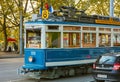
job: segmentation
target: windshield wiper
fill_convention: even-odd
[[[102,64],[104,64],[111,59],[108,59],[102,62]]]

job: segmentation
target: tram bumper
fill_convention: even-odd
[[[22,67],[23,69],[34,70],[42,70],[46,68],[42,65],[34,65],[28,64],[30,65],[23,65]]]
[[[38,66],[34,66],[26,65],[21,66],[23,67],[18,68],[18,72],[17,70],[18,75],[20,75],[24,77],[25,78],[29,78],[40,79],[41,77],[41,71],[39,71],[45,67]]]

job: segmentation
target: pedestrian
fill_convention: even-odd
[[[11,46],[8,46],[8,52],[11,52],[12,51]]]
[[[14,41],[13,46],[16,52],[18,49],[18,47]]]

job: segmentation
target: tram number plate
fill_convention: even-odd
[[[96,76],[102,78],[107,78],[107,75],[99,74]]]

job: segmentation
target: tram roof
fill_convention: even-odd
[[[71,26],[85,26],[98,27],[110,27],[114,28],[115,27],[120,28],[120,25],[115,25],[103,24],[89,23],[75,22],[68,22],[64,21],[66,22],[56,21],[27,21],[29,22],[25,22],[25,25],[29,26],[33,26],[38,25],[36,26],[41,25],[58,25]]]

